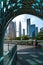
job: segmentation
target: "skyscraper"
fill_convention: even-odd
[[[19,22],[19,37],[21,37],[21,22]]]
[[[14,34],[16,39],[16,22],[14,22],[14,29],[15,33]]]
[[[27,19],[27,34],[29,37],[29,31],[30,23],[30,19]]]
[[[15,39],[16,35],[16,22],[14,23],[15,22],[11,22],[9,25],[9,38],[11,39]]]
[[[23,36],[25,36],[25,29],[23,29]]]
[[[29,33],[29,37],[35,37],[35,24],[31,25],[30,26]]]
[[[38,34],[38,27],[35,27],[35,36],[39,35]]]

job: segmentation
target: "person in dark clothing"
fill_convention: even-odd
[[[37,48],[38,44],[37,40],[35,40],[35,41],[35,45]]]
[[[32,46],[33,44],[33,39],[32,41]]]

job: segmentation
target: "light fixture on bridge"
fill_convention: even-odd
[[[11,5],[8,5],[8,9],[10,9]]]
[[[43,2],[42,5],[43,7]]]
[[[14,6],[13,7],[17,4],[14,3],[10,5]]]
[[[35,0],[40,3],[41,0]]]
[[[14,12],[15,12],[19,9],[15,9]]]
[[[6,7],[4,7],[4,14],[6,11]]]
[[[40,9],[36,9],[37,12],[40,12]]]
[[[3,8],[3,0],[1,3],[1,8]]]
[[[31,7],[34,9],[34,6]]]
[[[22,0],[17,0],[17,3],[21,1]]]
[[[20,3],[19,3],[16,5],[20,8],[22,8],[22,4]]]
[[[40,4],[36,3],[35,5],[38,6]]]
[[[10,0],[7,0],[6,5],[8,5]]]

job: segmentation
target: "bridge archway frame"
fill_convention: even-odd
[[[8,20],[11,20],[9,19],[13,18],[13,15],[15,17],[22,14],[31,14],[36,16],[42,19],[43,19],[43,0],[32,0],[34,1],[31,0],[27,1],[29,0],[24,1],[26,0],[12,0],[14,1],[10,0],[0,0],[0,20],[1,22],[0,27],[1,33],[0,34],[2,34],[5,27],[6,27]],[[1,31],[1,29],[2,29],[2,30]]]
[[[0,0],[0,58],[3,55],[3,38],[4,38],[5,31],[10,21],[15,17],[22,14],[31,14],[36,16],[40,18],[43,19],[43,0]],[[8,2],[6,3],[6,1]],[[15,5],[15,3],[17,4]],[[6,11],[7,10],[7,11]],[[7,13],[6,13],[7,12]],[[8,21],[9,21],[9,22]],[[1,65],[1,64],[0,65]],[[3,65],[3,64],[2,64]]]

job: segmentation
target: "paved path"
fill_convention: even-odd
[[[43,65],[43,50],[40,48],[36,48],[33,46],[17,46],[17,52],[18,50],[17,55],[18,58],[17,59],[17,65]]]

